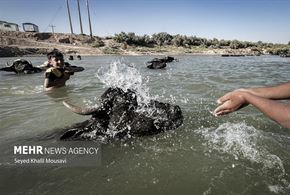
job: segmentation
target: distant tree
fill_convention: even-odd
[[[257,46],[262,48],[264,45],[262,41],[258,41],[257,44]]]
[[[171,42],[173,45],[178,47],[183,46],[183,40],[184,42],[183,36],[182,36],[178,34],[178,35],[173,36],[173,40],[172,38]]]
[[[205,42],[205,46],[207,47],[211,47],[212,45],[212,40],[211,39],[207,39]]]
[[[205,38],[199,38],[201,42],[201,46],[205,46],[203,47],[207,46],[207,44],[208,40]]]
[[[183,40],[184,38],[183,42],[183,46],[188,48],[189,47],[192,45],[192,42],[190,38],[186,36],[184,36]]]
[[[274,44],[272,43],[267,43],[267,47],[270,48],[274,46]]]
[[[148,45],[153,44],[153,42],[149,35],[146,35],[146,34],[141,38],[143,39],[145,44]]]
[[[253,42],[245,41],[244,43],[243,41],[244,47],[244,48],[255,47],[256,46]]]
[[[149,36],[147,35],[139,36],[135,35],[132,41],[133,41],[133,44],[141,46],[148,46],[151,42],[151,40]]]
[[[231,41],[222,39],[219,41],[220,45],[221,46],[230,46]]]
[[[193,36],[189,37],[189,38],[191,45],[196,46],[202,45],[201,44],[201,43],[199,39],[199,38],[196,37],[196,36]]]
[[[160,46],[163,45],[168,45],[170,44],[173,37],[169,34],[165,32],[160,32],[162,33],[154,34],[152,35],[152,39],[156,44]]]
[[[129,45],[136,44],[138,43],[138,37],[134,34],[136,33],[131,32],[130,31],[127,35],[126,43]]]
[[[122,32],[118,34],[115,34],[115,37],[113,38],[116,42],[121,43],[125,43],[129,45],[136,44],[138,43],[139,39],[139,37],[134,34],[136,33],[130,32],[128,34],[124,32]]]
[[[241,42],[237,40],[232,40],[234,41],[231,41],[230,45],[229,45],[231,49],[238,49],[242,47],[242,46]]]
[[[217,38],[213,38],[212,42],[212,46],[214,46],[214,48],[219,48],[220,47],[220,43],[218,39]]]
[[[122,32],[118,34],[115,34],[114,38],[113,38],[116,42],[121,43],[127,42],[126,41],[128,38],[127,34],[124,32]]]
[[[289,40],[288,45],[290,45],[290,41]]]

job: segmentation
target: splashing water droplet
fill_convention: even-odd
[[[264,139],[262,133],[253,127],[248,126],[244,123],[233,124],[231,123],[224,123],[216,129],[211,129],[209,128],[196,130],[195,132],[202,135],[206,141],[207,141],[205,145],[209,147],[208,150],[215,150],[221,153],[225,153],[229,154],[233,156],[235,160],[244,159],[250,160],[252,162],[260,163],[267,169],[272,169],[272,168],[280,170],[284,174],[285,170],[282,162],[280,158],[276,155],[271,153],[266,149],[258,145],[260,139]]]
[[[152,99],[153,99],[149,94],[149,90],[146,85],[147,82],[149,82],[149,78],[145,78],[145,81],[143,81],[142,76],[139,71],[135,68],[133,64],[128,65],[119,61],[117,61],[112,63],[107,67],[103,67],[99,69],[97,75],[96,75],[102,83],[104,83],[106,87],[117,87],[123,89],[125,92],[129,89],[135,91],[137,95],[137,101],[140,103],[147,103]]]

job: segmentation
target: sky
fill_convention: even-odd
[[[194,36],[210,39],[215,38],[229,40],[251,41],[255,42],[259,41],[275,43],[283,43],[287,44],[290,40],[290,0],[88,0],[90,7],[90,13],[93,35],[102,37],[107,36],[112,36],[116,33],[125,32],[133,32],[138,35],[150,35],[161,32],[166,32],[172,35],[181,34],[181,35]],[[29,22],[38,25],[40,32],[52,32],[50,25],[54,25],[54,31],[61,33],[71,33],[66,3],[66,0],[0,0],[0,20],[15,23],[21,26],[22,32],[22,23]],[[71,14],[73,28],[73,32],[77,34],[81,33],[80,28],[79,15],[77,7],[77,0],[68,0]],[[89,35],[88,15],[86,5],[86,0],[79,0],[84,33]]]

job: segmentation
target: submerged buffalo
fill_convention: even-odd
[[[64,64],[63,69],[64,69],[70,72],[80,72],[84,70],[84,68],[79,66],[72,65],[69,63],[68,62],[64,62]],[[45,61],[43,64],[38,66],[38,68],[39,68],[43,70],[47,70],[49,68],[53,66],[50,63],[49,65],[49,61]]]
[[[165,63],[171,62],[176,59],[173,58],[175,57],[167,56],[163,58],[154,58],[153,60],[146,62],[147,68],[152,69],[160,69],[165,68],[167,64]]]
[[[12,65],[9,65],[7,62],[7,67],[1,68],[0,67],[0,71],[13,72],[15,72],[17,74],[27,74],[38,73],[42,71],[42,69],[41,68],[33,67],[33,65],[31,63],[24,59],[18,59],[14,61]]]
[[[63,133],[60,139],[63,140],[96,139],[100,137],[111,137],[124,138],[132,136],[141,136],[157,134],[164,131],[178,128],[183,122],[183,117],[182,112],[179,106],[152,100],[148,105],[138,105],[136,93],[134,91],[128,90],[126,92],[119,88],[110,88],[105,91],[100,100],[100,106],[96,108],[83,108],[75,106],[67,102],[63,102],[65,106],[77,114],[85,115],[89,115],[93,116],[89,120],[79,123],[68,129]]]

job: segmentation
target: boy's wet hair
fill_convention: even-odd
[[[63,59],[64,57],[62,53],[58,50],[57,49],[53,49],[52,51],[47,54],[47,56],[48,60],[49,60],[54,57],[54,58],[59,59]]]

